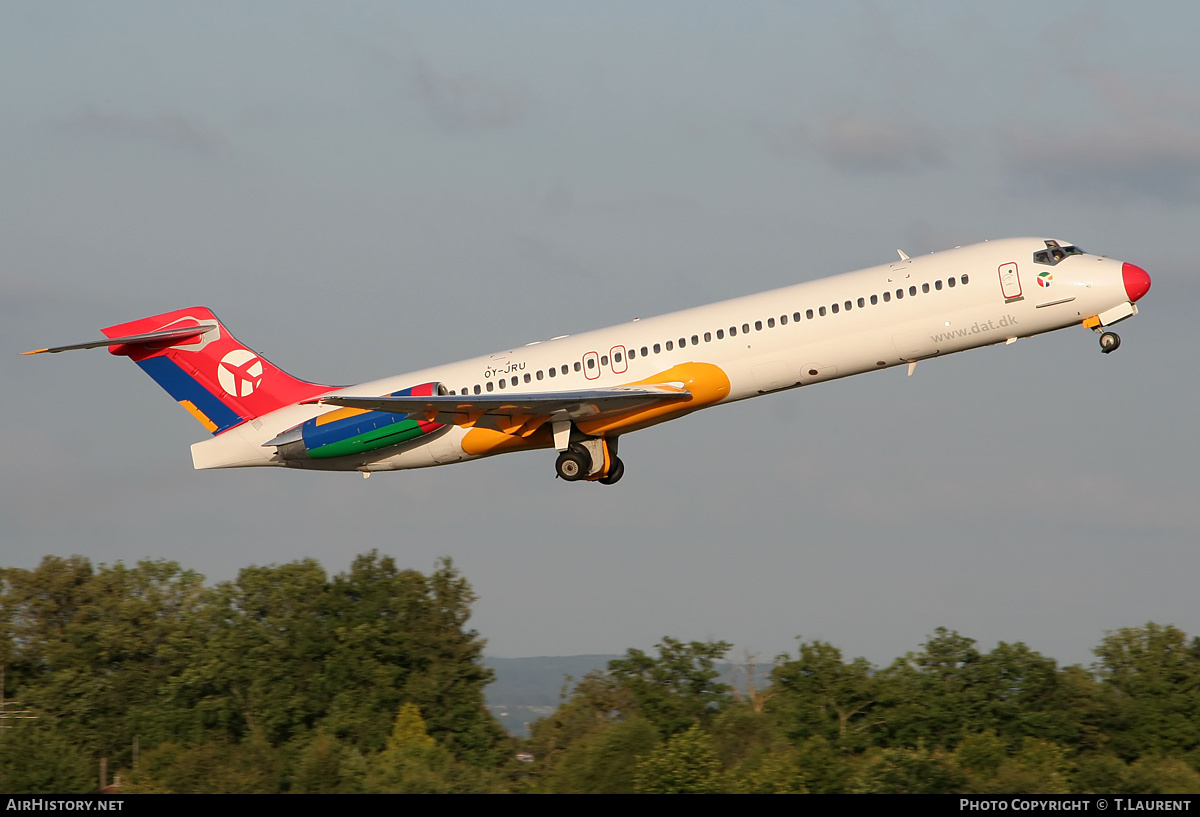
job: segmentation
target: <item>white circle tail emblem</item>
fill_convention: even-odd
[[[249,397],[259,385],[263,376],[263,362],[257,355],[247,349],[236,349],[226,354],[219,363],[217,373],[220,386],[227,393],[236,397]]]

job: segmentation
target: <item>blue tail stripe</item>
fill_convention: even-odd
[[[136,361],[138,365],[178,402],[186,400],[190,402],[216,425],[217,429],[213,434],[218,434],[244,421],[240,416],[167,357],[158,356]]]

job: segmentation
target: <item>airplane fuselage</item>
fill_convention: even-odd
[[[328,447],[334,455],[281,456],[284,447],[267,443],[308,421],[320,427],[324,418],[361,416],[363,409],[304,403],[289,405],[233,427],[192,447],[195,468],[282,465],[310,469],[373,472],[440,465],[516,450],[565,447],[567,436],[546,419],[509,418],[507,425],[471,414],[470,401],[633,385],[662,386],[684,390],[689,398],[595,417],[572,416],[570,440],[610,440],[702,408],[1030,336],[1078,324],[1098,329],[1136,313],[1135,302],[1150,284],[1140,268],[1039,237],[987,242],[888,264],[570,336],[331,391],[327,395],[389,395],[420,384],[437,384],[441,394],[460,397],[465,407],[454,423],[430,413],[429,432],[385,448]]]

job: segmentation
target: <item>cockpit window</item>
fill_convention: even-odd
[[[1083,250],[1073,245],[1061,245],[1055,240],[1045,240],[1047,249],[1038,251],[1033,254],[1033,260],[1037,263],[1053,266],[1071,255],[1080,255],[1085,254]]]

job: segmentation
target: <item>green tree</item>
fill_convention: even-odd
[[[1200,774],[1194,766],[1182,759],[1155,755],[1140,758],[1130,766],[1125,781],[1125,792],[1132,794],[1195,794],[1200,792]]]
[[[134,780],[139,790],[185,794],[214,794],[218,793],[247,794],[277,793],[282,789],[284,760],[282,751],[270,746],[260,738],[253,737],[242,743],[219,739],[193,746],[165,742],[144,753]]]
[[[291,779],[290,791],[302,794],[323,794],[356,793],[361,789],[351,767],[352,752],[334,736],[325,731],[317,734],[303,744],[296,760]]]
[[[278,566],[243,568],[235,581],[218,584],[214,601],[206,610],[207,630],[203,653],[182,673],[176,688],[180,704],[195,706],[210,727],[217,727],[235,741],[256,733],[276,747],[315,727],[328,707],[329,689],[324,672],[326,660],[334,645],[325,610],[327,604],[325,571],[315,560],[309,559]]]
[[[879,709],[884,710],[885,745],[910,748],[922,744],[943,748],[952,748],[969,724],[976,728],[992,726],[981,718],[981,706],[987,695],[981,687],[981,654],[975,649],[973,640],[939,627],[918,654],[909,653],[878,674]]]
[[[69,733],[62,733],[48,722],[25,721],[13,728],[0,729],[0,792],[12,794],[52,794],[83,793],[92,790],[98,781],[92,761],[69,739]]]
[[[723,767],[731,768],[740,764],[749,757],[761,754],[787,741],[783,731],[777,727],[775,720],[766,713],[754,711],[752,704],[732,703],[725,706],[712,717],[709,727]]]
[[[483,689],[492,674],[480,664],[483,641],[466,624],[475,595],[447,559],[430,575],[398,570],[392,560],[372,552],[356,558],[350,571],[331,580],[313,559],[242,570],[236,580],[205,589],[202,576],[168,561],[94,568],[87,559],[48,557],[34,570],[0,569],[0,657],[6,668],[4,695],[35,711],[43,728],[65,737],[81,756],[109,758],[111,768],[133,769],[133,745],[142,747],[142,763],[135,776],[142,790],[209,791],[274,791],[284,786],[283,769],[290,766],[303,787],[322,787],[346,767],[345,785],[354,783],[354,759],[384,749],[390,717],[404,702],[418,707],[431,737],[455,759],[483,768],[505,766],[511,743],[484,706]]]
[[[400,707],[384,751],[363,758],[361,775],[363,790],[371,793],[410,794],[492,793],[504,791],[503,778],[465,765],[456,760],[448,750],[429,735],[416,704],[407,703]]]
[[[875,750],[866,757],[852,784],[852,789],[855,793],[918,794],[956,793],[962,789],[966,779],[952,756],[936,750],[929,750],[920,745],[915,748],[900,748]]]
[[[849,792],[852,782],[852,778],[856,770],[853,759],[832,746],[822,737],[810,737],[797,746],[797,763],[804,777],[806,787],[813,794],[837,794]]]
[[[398,570],[393,560],[373,552],[356,558],[350,571],[330,579],[315,560],[241,570],[236,581],[220,584],[206,612],[203,649],[172,684],[177,706],[195,706],[208,726],[236,740],[259,733],[273,746],[282,746],[322,728],[362,754],[383,749],[390,721],[378,713],[397,711],[404,701],[418,705],[432,736],[457,757],[482,766],[500,764],[508,755],[508,737],[485,709],[483,690],[492,675],[481,663],[483,640],[465,627],[475,595],[447,559],[430,576]]]
[[[770,749],[763,749],[751,753],[741,762],[727,772],[722,788],[726,793],[749,794],[800,794],[809,793],[808,782],[799,762],[799,755],[793,747],[786,745],[777,745]]]
[[[1070,794],[1073,765],[1068,759],[1065,748],[1051,742],[1027,737],[1022,740],[1019,750],[1002,761],[991,778],[985,781],[976,780],[977,785],[970,790],[976,793],[1001,794]]]
[[[607,723],[574,742],[557,760],[547,790],[557,793],[575,793],[616,794],[635,793],[635,770],[639,759],[653,751],[660,743],[658,732],[650,722],[639,716],[628,720]]]
[[[1104,752],[1088,752],[1075,757],[1075,770],[1072,775],[1071,786],[1072,793],[1117,794],[1128,791],[1126,781],[1128,769],[1125,763],[1114,755]]]
[[[879,717],[873,712],[879,695],[873,669],[865,658],[857,658],[850,662],[844,662],[840,650],[827,642],[815,641],[801,644],[798,657],[791,661],[786,654],[779,657],[772,677],[779,694],[771,701],[770,710],[780,721],[789,736],[795,743],[817,735],[843,748],[861,750],[870,743],[870,730],[879,723]]]
[[[704,721],[721,705],[730,700],[730,687],[718,681],[719,673],[713,665],[733,646],[724,641],[684,643],[665,636],[657,647],[659,655],[654,658],[637,649],[628,650],[625,657],[608,662],[608,674],[632,694],[637,712],[655,724],[663,736],[667,737],[687,730],[696,723]]]
[[[968,786],[970,791],[979,791],[981,786],[988,784],[995,776],[1000,768],[1008,757],[1008,744],[996,734],[995,729],[989,729],[982,732],[966,735],[959,744],[955,752],[956,763],[968,777]]]
[[[65,559],[49,556],[33,571],[10,568],[1,573],[0,614],[7,630],[3,642],[8,664],[7,687],[26,705],[70,732],[74,744],[98,757],[107,755],[114,764],[128,762],[134,737],[151,744],[195,731],[196,720],[190,711],[172,706],[162,694],[165,685],[194,657],[204,639],[199,614],[210,597],[200,575],[169,562],[141,562],[132,569],[120,563],[94,570],[88,560],[78,556]]]
[[[535,758],[533,767],[527,772],[530,778],[528,785],[533,790],[564,791],[563,786],[571,787],[572,783],[554,780],[555,770],[563,756],[578,743],[594,732],[635,717],[635,707],[632,693],[603,671],[593,671],[584,676],[568,695],[572,679],[568,676],[564,685],[559,705],[553,713],[537,720],[530,727],[531,736],[525,747]]]
[[[466,626],[475,596],[468,583],[446,558],[430,576],[397,569],[393,560],[373,552],[356,558],[350,572],[336,577],[331,588],[337,645],[326,675],[335,692],[330,708],[329,725],[338,734],[345,735],[365,752],[383,745],[387,727],[380,729],[379,711],[396,711],[403,701],[418,705],[430,735],[460,759],[480,767],[503,764],[512,750],[503,728],[487,713],[483,690],[492,679],[492,672],[482,665],[483,640]]]
[[[685,731],[671,737],[666,744],[640,759],[637,765],[635,776],[635,792],[645,794],[702,794],[717,793],[721,791],[720,764],[711,737],[697,724]]]
[[[1151,622],[1140,628],[1130,628],[1108,633],[1095,652],[1099,660],[1095,669],[1103,685],[1116,694],[1116,717],[1109,727],[1114,750],[1125,759],[1132,760],[1146,753],[1188,753],[1200,751],[1200,639],[1187,640],[1185,633],[1170,625],[1162,626]]]
[[[991,652],[983,655],[979,663],[976,680],[981,696],[977,723],[994,729],[1010,743],[1016,743],[1026,736],[1057,737],[1069,729],[1062,721],[1063,712],[1056,704],[1059,673],[1056,662],[1032,650],[1023,643],[1008,644],[1002,641]]]
[[[1104,742],[1097,736],[1097,725],[1103,706],[1099,689],[1078,666],[1059,670],[1055,661],[1032,650],[1022,643],[1001,643],[989,653],[981,653],[970,639],[940,627],[919,653],[906,655],[876,676],[878,700],[874,711],[882,725],[879,741],[883,745],[913,747],[919,742],[949,750],[970,734],[990,729],[1012,751],[1018,751],[1023,739],[1032,737],[1068,745],[1097,747]]]

